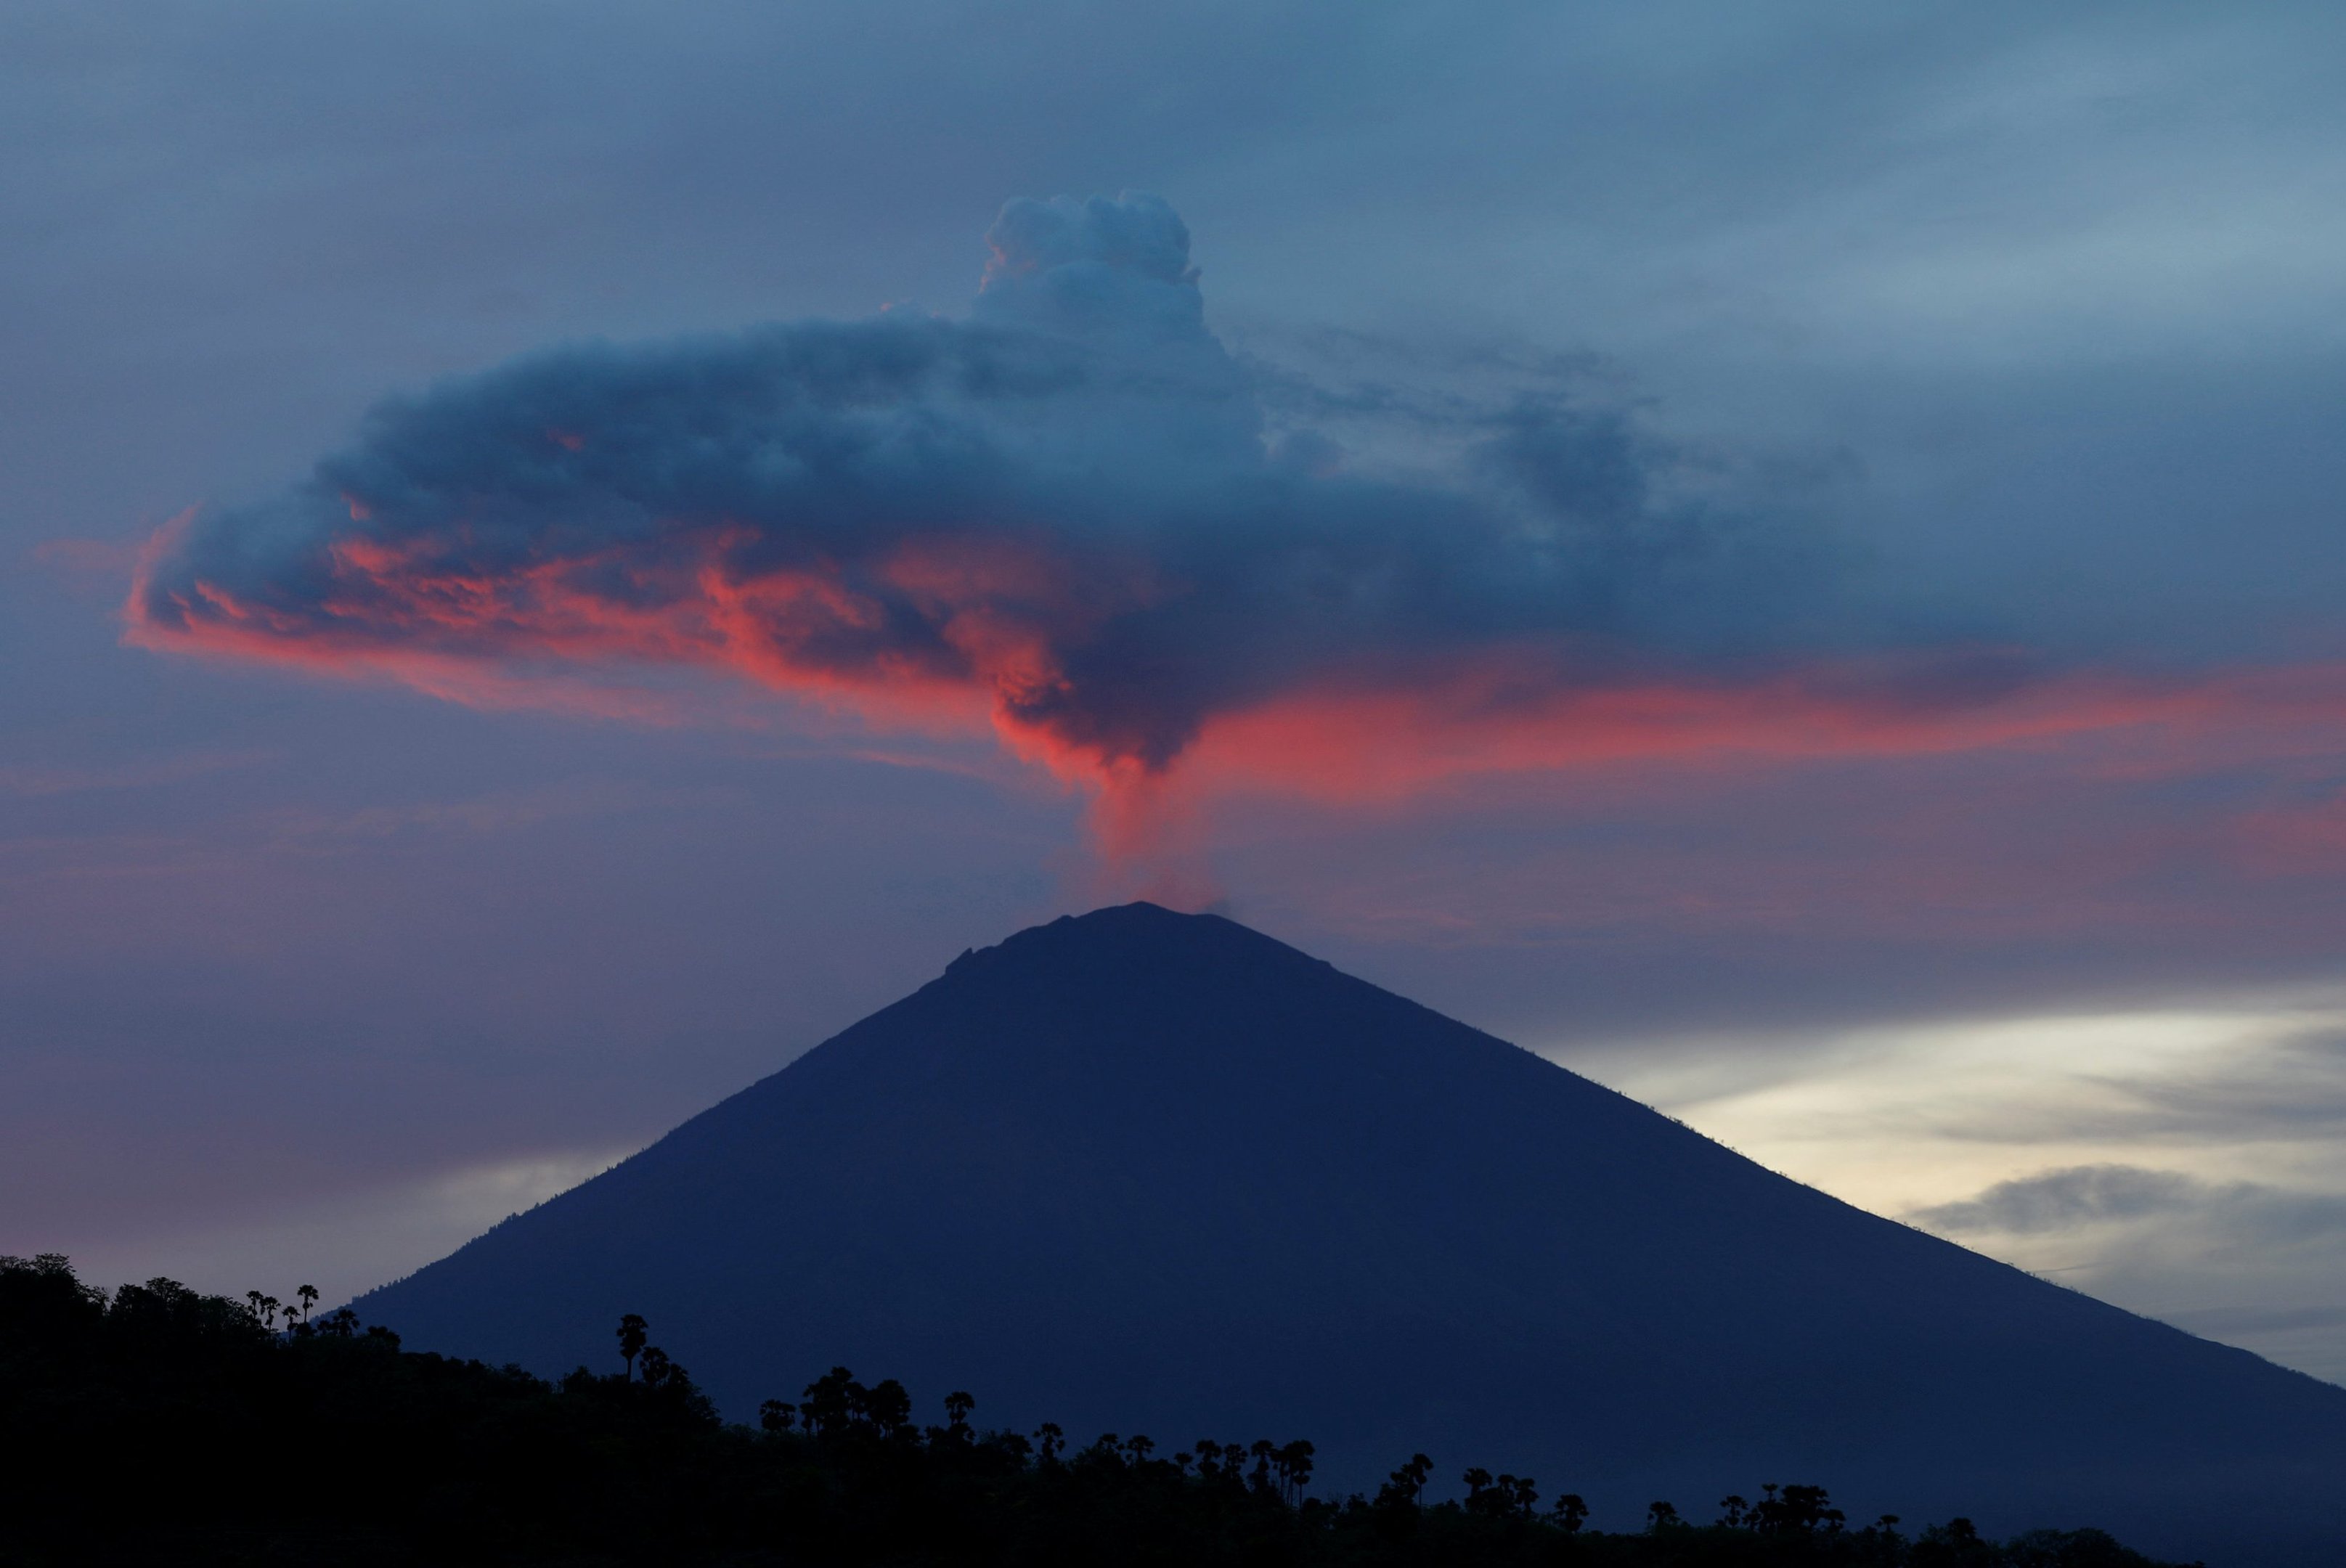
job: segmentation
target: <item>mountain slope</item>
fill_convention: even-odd
[[[1150,1432],[1169,1446],[1198,1437],[1311,1436],[1340,1481],[1362,1486],[1419,1447],[1443,1462],[1526,1471],[1620,1514],[1668,1495],[1691,1512],[1762,1481],[1824,1480],[1856,1505],[1918,1515],[1966,1508],[1997,1527],[2098,1522],[2150,1549],[2309,1563],[2341,1534],[2321,1497],[2346,1462],[2346,1392],[2048,1284],[1786,1180],[1618,1095],[1224,920],[1134,904],[1020,932],[687,1124],[625,1164],[355,1305],[422,1345],[554,1370],[612,1359],[611,1323],[632,1309],[729,1410],[786,1397],[832,1362],[903,1379],[923,1402],[967,1387],[985,1420]]]

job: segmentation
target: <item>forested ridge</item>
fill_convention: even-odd
[[[1201,1440],[1177,1446],[1111,1432],[1079,1443],[1048,1424],[1029,1434],[984,1428],[967,1392],[948,1392],[934,1423],[919,1420],[905,1389],[832,1368],[790,1400],[767,1400],[756,1426],[727,1423],[634,1316],[617,1325],[610,1370],[578,1369],[553,1383],[522,1370],[403,1350],[395,1333],[343,1311],[314,1315],[315,1291],[232,1300],[159,1279],[107,1293],[80,1282],[64,1257],[0,1258],[0,1561],[12,1565],[130,1563],[210,1564],[1223,1564],[1397,1568],[1821,1564],[1904,1568],[2158,1568],[2097,1531],[2045,1532],[1994,1543],[1958,1518],[1911,1531],[1895,1519],[1848,1522],[1821,1486],[1768,1484],[1702,1509],[1651,1501],[1642,1531],[1595,1531],[1581,1497],[1474,1467],[1452,1476],[1412,1454],[1372,1494],[1317,1495],[1310,1441]]]

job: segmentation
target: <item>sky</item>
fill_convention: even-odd
[[[1219,911],[1619,1087],[1803,1181],[2135,1308],[2346,1381],[2346,15],[2320,5],[1734,5],[414,4],[16,5],[0,25],[0,1252],[70,1251],[94,1276],[348,1294],[403,1273],[598,1169],[1013,929],[1135,895]]]

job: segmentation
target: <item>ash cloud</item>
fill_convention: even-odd
[[[1096,778],[1161,774],[1217,716],[1333,681],[1402,684],[1478,660],[1511,672],[1492,689],[1559,690],[1786,655],[1831,575],[1806,535],[1739,517],[1688,453],[1643,432],[1631,415],[1536,386],[1461,404],[1406,463],[1369,461],[1322,433],[1267,421],[1264,377],[1210,332],[1184,223],[1156,196],[1011,202],[986,237],[991,258],[970,314],[778,325],[652,346],[576,345],[380,405],[352,444],[275,499],[189,517],[150,545],[128,606],[135,641],[397,675],[455,665],[684,664],[731,670],[782,690],[882,707],[983,711],[1020,750]]]

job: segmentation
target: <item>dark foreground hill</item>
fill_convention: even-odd
[[[2160,1568],[2099,1531],[2040,1532],[1996,1543],[1961,1518],[1912,1532],[1888,1520],[1851,1528],[1819,1488],[1770,1487],[1701,1524],[1658,1506],[1636,1533],[1595,1532],[1574,1495],[1544,1508],[1532,1483],[1470,1470],[1462,1501],[1428,1501],[1424,1458],[1408,1461],[1372,1495],[1312,1496],[1311,1444],[1262,1441],[1163,1454],[1140,1437],[1070,1446],[1051,1425],[1026,1435],[977,1427],[967,1395],[948,1394],[940,1423],[921,1425],[902,1386],[832,1370],[804,1390],[801,1406],[769,1405],[758,1429],[723,1423],[689,1380],[624,1319],[625,1372],[573,1371],[556,1387],[516,1369],[401,1350],[397,1336],[342,1310],[314,1321],[254,1292],[250,1306],[158,1279],[107,1294],[79,1283],[64,1257],[0,1260],[0,1568]]]
[[[1526,1474],[1589,1497],[1600,1522],[1633,1521],[1655,1497],[1707,1502],[1760,1478],[1825,1481],[1859,1513],[1974,1514],[1995,1532],[2091,1521],[2158,1553],[2239,1564],[2333,1562],[2345,1537],[2346,1391],[2067,1291],[1792,1183],[1612,1092],[1227,921],[1140,904],[1054,922],[956,962],[944,975],[595,1179],[353,1305],[426,1347],[555,1373],[606,1356],[615,1319],[643,1312],[726,1410],[743,1414],[834,1363],[888,1368],[925,1399],[968,1387],[1007,1423],[1145,1431],[1169,1443],[1272,1431],[1311,1436],[1329,1480],[1366,1486],[1413,1450]]]

